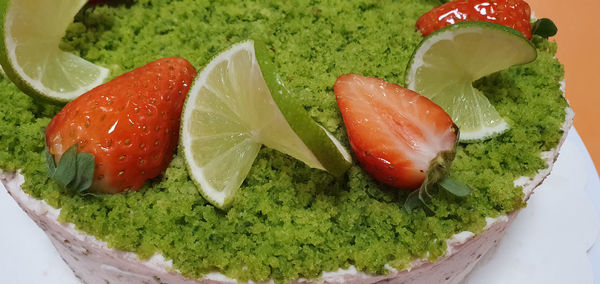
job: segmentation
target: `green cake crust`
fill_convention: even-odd
[[[353,265],[360,271],[373,274],[386,274],[386,263],[399,270],[407,268],[414,259],[425,258],[433,261],[446,253],[446,239],[461,231],[481,232],[486,224],[485,217],[496,217],[523,207],[523,191],[513,183],[519,176],[532,176],[548,166],[539,154],[558,146],[567,105],[560,89],[564,69],[554,57],[556,45],[534,36],[539,58],[534,62],[489,76],[476,83],[512,127],[507,133],[482,143],[460,144],[450,175],[474,188],[473,194],[461,199],[440,191],[432,200],[433,216],[419,209],[409,215],[402,207],[407,193],[384,187],[372,179],[355,164],[344,177],[337,179],[325,172],[310,168],[288,156],[263,147],[229,212],[220,211],[204,200],[187,174],[182,155],[178,153],[165,173],[137,192],[113,195],[72,195],[47,178],[44,156],[44,128],[61,107],[39,104],[21,92],[7,79],[0,79],[0,169],[21,170],[26,179],[23,191],[61,209],[60,221],[74,223],[77,228],[107,242],[111,247],[136,253],[144,259],[158,253],[173,261],[173,267],[189,278],[197,278],[208,272],[218,271],[231,278],[258,281],[272,279],[282,281],[300,278],[318,278],[323,271],[333,271]],[[179,56],[186,58],[199,70],[214,56],[234,43],[247,39],[261,39],[270,47],[281,75],[292,92],[314,119],[348,146],[345,130],[335,102],[332,87],[338,75],[349,73],[380,77],[390,82],[401,83],[408,60],[422,37],[413,27],[418,17],[439,3],[433,0],[379,1],[215,1],[172,0],[154,1],[145,0],[116,6],[85,7],[70,27],[61,47],[97,64],[110,68],[114,76],[162,57]]]

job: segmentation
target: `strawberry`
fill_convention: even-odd
[[[146,180],[155,177],[165,170],[172,158],[174,150],[178,142],[180,119],[183,103],[196,72],[193,66],[186,59],[172,57],[157,60],[120,76],[82,95],[65,106],[51,121],[46,129],[46,145],[48,151],[58,163],[56,175],[64,176],[63,170],[58,174],[63,153],[77,144],[79,152],[92,154],[94,163],[92,190],[96,192],[115,193],[127,190],[139,190]],[[60,182],[66,186],[75,183],[71,178]],[[49,167],[54,169],[51,157]],[[70,177],[74,174],[66,173]]]
[[[397,188],[411,190],[418,189],[424,182],[430,171],[434,167],[446,168],[454,157],[453,150],[458,137],[457,129],[449,115],[440,107],[425,97],[395,84],[386,82],[382,79],[352,74],[339,76],[334,86],[334,91],[346,128],[352,149],[364,170],[380,182]],[[431,182],[436,182],[446,174],[442,173]]]
[[[456,0],[444,4],[433,9],[421,16],[415,25],[424,37],[439,29],[445,27],[460,21],[484,21],[496,23],[510,27],[522,33],[526,38],[531,39],[532,35],[531,22],[530,24],[531,11],[530,7],[524,0]]]

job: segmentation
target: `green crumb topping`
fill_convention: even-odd
[[[446,253],[446,239],[461,231],[482,232],[486,216],[494,217],[524,207],[522,188],[516,188],[512,181],[521,176],[532,176],[547,166],[539,154],[556,146],[563,133],[561,129],[567,104],[560,91],[563,69],[554,57],[555,45],[535,36],[539,56],[535,62],[492,75],[476,82],[511,126],[510,131],[485,143],[461,144],[450,175],[474,188],[474,192],[466,198],[458,198],[440,191],[431,202],[436,215],[428,216],[422,209],[409,214],[402,208],[406,194],[380,186],[355,164],[342,179],[336,179],[325,172],[308,168],[300,162],[268,148],[262,149],[231,210],[224,213],[204,201],[187,174],[181,154],[177,154],[167,171],[140,191],[113,195],[71,195],[47,178],[44,156],[44,129],[59,107],[37,104],[6,79],[0,79],[0,169],[21,170],[27,179],[22,188],[29,194],[61,209],[60,220],[73,223],[80,229],[105,241],[113,248],[135,252],[144,259],[159,253],[172,260],[174,268],[191,279],[216,270],[234,279],[260,281],[270,279],[284,281],[299,278],[318,278],[323,271],[333,271],[353,265],[360,271],[376,274],[387,274],[386,264],[403,270],[416,258],[438,259]],[[347,145],[347,138],[332,90],[336,77],[345,73],[358,73],[400,83],[409,58],[422,36],[413,28],[419,16],[439,3],[430,0],[340,1],[244,1],[140,0],[126,5],[85,7],[70,28],[60,47],[108,68],[116,75],[162,57],[180,56],[190,60],[199,71],[214,56],[234,43],[251,38],[264,40],[273,52],[279,71],[294,95],[315,119]]]

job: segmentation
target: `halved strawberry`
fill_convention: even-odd
[[[411,190],[418,189],[428,177],[432,183],[445,177],[445,172],[439,174],[434,178],[428,176],[430,168],[446,168],[454,157],[453,150],[458,137],[458,131],[449,115],[440,107],[428,99],[410,90],[382,79],[352,74],[339,76],[334,86],[334,91],[346,128],[352,148],[363,169],[379,181],[397,188]]]
[[[437,7],[422,15],[418,20],[416,24],[417,29],[421,31],[422,35],[426,36],[434,31],[439,29],[461,21],[484,21],[491,22],[507,26],[517,30],[523,34],[526,38],[531,39],[532,35],[532,30],[530,21],[531,13],[530,5],[522,0],[455,0]]]

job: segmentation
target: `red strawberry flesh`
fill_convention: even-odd
[[[507,26],[517,30],[523,34],[526,38],[531,39],[532,35],[530,20],[531,16],[531,10],[529,5],[525,1],[519,0],[456,0],[444,4],[433,9],[421,16],[418,20],[416,26],[423,36],[427,36],[434,31],[461,21],[484,21],[491,22]]]
[[[146,180],[155,177],[165,170],[171,159],[178,140],[181,110],[190,85],[197,72],[186,59],[172,57],[158,60],[120,76],[82,95],[65,106],[51,121],[46,130],[46,142],[49,151],[57,162],[63,153],[74,144],[78,144],[80,152],[87,152],[93,154],[95,159],[94,181],[92,185],[92,191],[116,193],[126,190],[138,190]]]
[[[386,82],[382,79],[352,74],[339,76],[334,86],[334,91],[346,128],[352,149],[364,170],[381,182],[398,188],[412,190],[417,189],[424,181],[431,162],[440,152],[453,150],[457,136],[453,122],[447,113],[440,107],[428,99],[412,91],[395,84]]]

